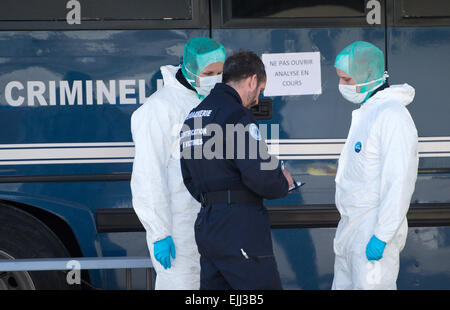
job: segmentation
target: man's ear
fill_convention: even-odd
[[[257,75],[255,74],[251,76],[249,82],[249,86],[251,90],[257,89],[256,88],[258,85]]]

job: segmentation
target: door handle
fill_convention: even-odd
[[[264,98],[258,100],[258,105],[252,107],[251,110],[253,114],[257,120],[271,120],[273,116],[273,102],[271,98]]]

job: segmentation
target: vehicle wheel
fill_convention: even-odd
[[[58,237],[43,223],[35,217],[17,208],[0,203],[0,259],[37,258],[47,258],[70,257],[69,253]],[[62,271],[0,272],[0,289],[7,290],[30,290],[79,289],[79,285],[71,285],[67,284],[65,271]]]

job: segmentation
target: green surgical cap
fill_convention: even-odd
[[[200,72],[209,65],[216,62],[225,62],[226,54],[224,46],[218,42],[207,37],[194,37],[188,41],[184,47],[183,56],[183,62],[181,68],[184,75],[188,80],[194,80],[190,84],[195,83]]]
[[[339,69],[347,73],[358,84],[366,83],[375,80],[382,78],[385,70],[384,56],[382,51],[379,48],[372,44],[364,41],[356,41],[346,47],[337,55],[334,66]],[[386,81],[379,81],[361,87],[359,92],[368,92]]]

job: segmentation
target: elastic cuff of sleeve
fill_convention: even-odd
[[[373,235],[379,240],[387,244],[390,239],[391,238],[386,238],[388,237],[383,234],[378,232],[375,232]]]
[[[159,234],[151,238],[151,241],[153,244],[159,241],[163,240],[169,236],[171,235],[169,234]]]

